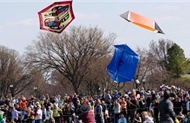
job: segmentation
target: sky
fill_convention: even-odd
[[[167,2],[164,0],[73,0],[73,10],[75,15],[75,19],[72,22],[65,30],[66,32],[70,25],[71,26],[77,26],[94,27],[98,26],[100,29],[104,30],[105,34],[111,33],[115,33],[117,37],[115,44],[127,44],[134,50],[138,47],[147,48],[151,40],[157,41],[160,39],[170,40],[178,44],[184,51],[186,57],[190,58],[190,10],[189,6],[190,4],[190,0],[167,0]],[[46,7],[56,1],[52,0],[0,0],[1,19],[0,20],[0,45],[2,45],[15,50],[22,54],[24,53],[26,47],[31,44],[33,40],[36,40],[38,35],[42,32],[48,32],[39,29],[39,21],[38,12]],[[156,21],[165,34],[160,34],[146,30],[142,28],[136,26],[120,17],[120,15],[127,11],[131,11],[142,15],[152,19]]]

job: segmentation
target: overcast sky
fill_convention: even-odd
[[[116,44],[128,44],[131,48],[135,50],[137,46],[143,48],[147,48],[151,40],[167,39],[171,40],[179,45],[184,50],[186,57],[190,58],[190,7],[190,1],[186,0],[179,1],[175,0],[168,0],[166,2],[159,0],[130,0],[132,1],[126,0],[73,0],[73,8],[75,16],[75,20],[69,25],[65,31],[71,26],[77,26],[82,25],[88,27],[93,27],[97,26],[103,30],[107,33],[116,33],[117,37]],[[39,29],[39,23],[38,12],[52,3],[56,1],[52,0],[0,0],[1,19],[0,20],[0,45],[1,45],[17,50],[21,55],[25,50],[26,46],[33,42],[32,41],[36,39],[40,32],[47,32]],[[128,22],[119,16],[126,11],[132,11],[155,20],[160,27],[165,33],[165,35],[152,32],[138,27]]]

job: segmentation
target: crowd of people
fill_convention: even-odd
[[[189,91],[181,89],[174,86],[168,86],[162,85],[158,91],[152,90],[145,90],[144,88],[138,89],[134,89],[129,91],[125,90],[121,92],[116,90],[112,91],[108,91],[102,94],[93,96],[81,96],[76,94],[63,96],[57,95],[52,96],[48,94],[39,98],[33,97],[35,96],[26,97],[23,95],[19,98],[14,97],[0,98],[0,123],[190,123],[190,100]]]

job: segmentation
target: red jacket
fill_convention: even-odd
[[[82,113],[79,117],[79,120],[80,118],[83,122],[84,123],[95,123],[94,114],[92,110],[90,110],[86,113]]]

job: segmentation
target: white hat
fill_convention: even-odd
[[[171,87],[175,89],[176,88],[173,84]]]
[[[162,88],[166,85],[163,84],[159,87]]]
[[[126,96],[124,97],[129,98],[129,95],[127,94],[124,95]]]

